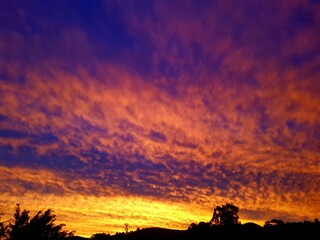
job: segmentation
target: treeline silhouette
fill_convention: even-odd
[[[214,210],[212,218],[209,222],[192,223],[187,230],[177,230],[161,228],[147,228],[129,232],[119,232],[113,235],[106,233],[98,233],[94,234],[89,238],[75,236],[74,231],[68,231],[64,230],[65,224],[55,224],[56,216],[51,209],[44,211],[39,211],[34,217],[30,218],[29,211],[25,210],[21,211],[19,203],[16,205],[15,212],[12,219],[0,223],[0,240],[61,240],[65,239],[72,240],[84,240],[88,239],[95,240],[210,240],[290,240],[307,240],[312,239],[316,240],[320,239],[320,224],[317,218],[312,222],[308,221],[298,222],[287,222],[277,219],[266,221],[263,227],[254,223],[250,223],[240,224],[238,213],[240,209],[231,203],[220,206],[217,206]]]

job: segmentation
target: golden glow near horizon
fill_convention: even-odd
[[[274,218],[290,221],[313,220],[320,217],[319,199],[320,179],[320,101],[319,44],[320,6],[309,1],[277,1],[271,4],[260,2],[254,6],[246,0],[241,5],[215,1],[198,5],[197,1],[174,1],[169,4],[162,1],[153,1],[148,5],[137,3],[134,9],[120,2],[80,3],[81,8],[88,9],[87,14],[65,1],[57,1],[57,5],[28,3],[20,7],[13,3],[0,3],[0,7],[5,13],[0,15],[0,29],[6,29],[0,36],[0,192],[0,212],[4,213],[1,219],[11,219],[16,202],[32,212],[49,208],[53,209],[59,222],[65,223],[67,230],[76,230],[76,235],[89,236],[98,232],[123,232],[125,223],[129,223],[129,230],[147,227],[159,227],[186,229],[191,223],[210,220],[215,206],[231,202],[240,208],[240,222],[252,221],[261,224]],[[48,9],[48,14],[42,15],[43,9]],[[248,11],[262,14],[247,15]],[[92,10],[97,18],[91,18]]]
[[[89,237],[94,233],[104,232],[112,234],[124,231],[124,224],[128,222],[131,232],[138,228],[157,227],[186,230],[191,223],[203,221],[207,222],[212,218],[213,209],[204,207],[194,203],[173,202],[163,199],[157,199],[145,197],[129,196],[123,196],[123,195],[111,197],[85,196],[75,193],[71,195],[62,196],[58,196],[50,194],[46,195],[41,195],[34,193],[25,193],[24,196],[14,197],[4,194],[5,201],[0,201],[0,207],[11,205],[9,209],[11,214],[6,214],[2,217],[6,219],[12,218],[14,210],[15,203],[19,202],[22,208],[27,205],[31,215],[40,210],[46,210],[50,205],[57,217],[57,223],[65,223],[68,230],[77,229],[75,233],[76,235]],[[257,219],[255,222],[262,225],[265,221]],[[244,224],[252,219],[241,219]],[[223,199],[219,200],[223,203]]]
[[[74,189],[68,188],[66,182],[70,182],[70,179],[64,179],[60,173],[49,172],[46,170],[29,170],[25,168],[7,168],[1,167],[0,169],[3,174],[0,178],[1,182],[5,180],[12,184],[3,187],[11,188],[9,193],[3,193],[0,202],[0,209],[7,209],[2,219],[11,219],[14,212],[15,204],[19,203],[23,209],[25,208],[33,214],[40,210],[53,209],[57,217],[58,223],[65,223],[68,230],[76,230],[76,235],[85,236],[90,237],[93,233],[102,232],[107,232],[111,234],[118,232],[123,232],[124,224],[128,223],[132,231],[138,228],[153,227],[162,227],[174,229],[187,229],[191,223],[203,221],[207,222],[212,218],[213,208],[217,205],[221,205],[226,202],[232,202],[240,207],[240,218],[242,223],[251,221],[261,225],[265,222],[265,218],[270,219],[275,217],[278,211],[293,217],[303,219],[305,215],[310,216],[317,216],[317,206],[313,206],[296,204],[285,205],[285,201],[271,191],[267,193],[266,199],[262,199],[263,196],[256,196],[256,200],[251,194],[250,199],[255,201],[248,201],[244,203],[239,198],[231,196],[221,197],[218,195],[206,195],[203,193],[191,193],[191,197],[185,201],[176,201],[164,198],[160,198],[144,196],[136,196],[120,191],[112,195],[112,191],[116,192],[114,189],[109,189],[106,186],[101,192],[110,193],[103,196],[88,194],[84,195],[79,193]],[[258,207],[263,214],[252,219],[249,215],[241,213],[242,206],[251,211],[256,211]],[[88,181],[79,182],[75,181],[77,183],[71,183],[83,189],[92,187]],[[25,191],[21,183],[30,186],[34,186],[29,191]],[[45,193],[48,188],[57,188],[51,193]],[[255,190],[248,188],[240,193],[249,192]],[[288,197],[305,197],[300,194],[299,196],[285,196]],[[270,201],[275,209],[270,209]],[[179,189],[176,189],[176,194],[179,194]],[[58,191],[65,192],[61,195]],[[202,195],[202,199],[198,198]],[[11,183],[16,182],[16,185]]]
[[[153,227],[163,227],[173,229],[187,229],[190,223],[200,220],[208,220],[203,217],[207,212],[202,209],[198,209],[198,211],[191,211],[196,208],[184,204],[165,202],[159,200],[137,197],[120,196],[114,197],[91,197],[79,195],[75,195],[63,197],[51,196],[46,196],[36,197],[31,194],[29,197],[35,197],[34,201],[26,203],[33,211],[30,211],[34,213],[40,208],[45,210],[49,203],[55,206],[57,217],[57,223],[61,222],[66,224],[66,229],[77,229],[76,235],[91,237],[92,233],[105,232],[112,234],[119,232],[124,232],[124,224],[128,222],[130,230],[134,231],[138,228]]]

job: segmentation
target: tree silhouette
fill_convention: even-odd
[[[29,211],[25,210],[21,213],[20,206],[21,205],[17,204],[16,207],[14,215],[14,219],[12,223],[10,223],[8,232],[9,238],[11,240],[19,239],[23,238],[26,233],[28,222],[29,224]]]
[[[29,216],[29,211],[25,210],[21,212],[19,203],[18,205],[17,203],[14,215],[14,220],[12,220],[8,227],[7,238],[4,239],[11,240],[31,239],[36,240],[58,240],[73,236],[73,232],[68,232],[62,229],[64,226],[64,224],[55,225],[56,217],[53,213],[51,209],[46,210],[44,213],[40,210],[31,220]]]
[[[226,205],[218,206],[214,209],[214,211],[212,219],[210,220],[210,224],[213,225],[221,225],[219,226],[226,225],[230,225],[239,224],[238,220],[239,218],[238,214],[239,210],[238,207],[237,207],[231,203],[227,203]]]
[[[5,239],[6,235],[6,231],[7,233],[6,228],[4,222],[0,222],[0,240]]]
[[[125,233],[128,234],[129,226],[129,224],[127,223],[124,224],[125,228]]]

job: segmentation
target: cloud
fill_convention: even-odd
[[[112,200],[118,212],[114,213],[111,207],[104,208],[102,216],[107,216],[112,229],[120,230],[127,215],[133,214],[136,218],[135,226],[148,226],[161,223],[149,210],[156,206],[161,214],[166,214],[166,218],[158,218],[169,226],[182,227],[211,215],[213,206],[231,201],[243,209],[246,220],[267,220],[271,217],[283,217],[289,220],[300,220],[306,216],[315,217],[320,213],[313,205],[317,201],[319,181],[319,104],[318,67],[319,44],[315,37],[319,24],[317,14],[319,9],[309,2],[299,1],[289,4],[286,0],[276,3],[247,1],[243,3],[218,1],[212,2],[175,2],[155,1],[146,5],[138,3],[134,6],[107,2],[97,8],[96,3],[76,6],[60,2],[53,8],[24,4],[17,8],[18,14],[7,4],[1,23],[7,33],[0,36],[0,93],[1,97],[0,122],[0,161],[3,184],[1,190],[9,204],[19,201],[27,204],[29,199],[36,196],[33,207],[47,197],[45,207],[56,206],[73,226],[71,203],[80,197],[79,209],[86,207],[84,217],[98,229],[105,229],[103,223],[89,212],[89,207],[102,208],[93,203]],[[138,217],[124,205],[142,204]],[[177,204],[181,218],[175,216],[173,203]],[[66,210],[59,202],[68,200],[70,208]],[[196,208],[200,208],[199,215],[191,212]],[[86,197],[91,204],[84,204]]]

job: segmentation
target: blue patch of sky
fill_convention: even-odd
[[[8,118],[8,117],[2,114],[0,114],[0,122],[6,121]]]
[[[0,130],[0,138],[17,139],[25,138],[29,135],[28,134],[21,132],[13,130],[9,130],[3,129],[5,130]]]
[[[46,134],[32,135],[28,138],[31,139],[28,141],[32,144],[45,145],[55,143],[59,141],[59,140],[55,135],[48,133],[44,133]]]
[[[95,48],[98,58],[105,59],[112,59],[115,57],[119,56],[119,53],[132,48],[132,38],[129,33],[126,25],[122,19],[122,13],[119,7],[115,4],[110,4],[106,5],[103,1],[82,1],[80,5],[78,1],[67,1],[70,6],[76,13],[77,18],[72,20],[76,25],[84,29],[87,34],[91,44]]]
[[[0,83],[1,81],[3,82],[12,83],[23,84],[25,83],[27,79],[26,76],[21,75],[17,77],[13,77],[3,72],[1,73],[0,74]]]
[[[290,14],[289,20],[292,25],[296,30],[305,29],[311,26],[315,23],[314,14],[313,16],[312,7],[311,9],[307,9],[303,7],[299,6],[296,6],[291,12],[291,16]]]

